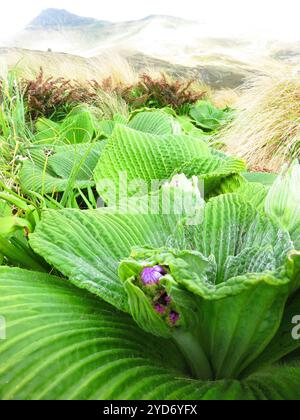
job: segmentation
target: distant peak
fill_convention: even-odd
[[[98,22],[96,19],[86,17],[82,17],[75,14],[71,13],[64,9],[49,8],[42,11],[28,26],[30,28],[39,27],[48,28],[52,27],[71,26],[78,26],[90,24]]]
[[[142,19],[144,21],[155,21],[160,20],[158,21],[163,21],[176,24],[182,24],[186,23],[191,24],[189,23],[194,23],[194,21],[187,20],[183,18],[169,15],[151,14],[153,15],[149,15]]]

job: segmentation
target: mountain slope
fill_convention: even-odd
[[[18,33],[3,46],[40,50],[44,51],[50,49],[54,51],[81,55],[86,56],[93,56],[108,48],[126,49],[130,48],[137,49],[145,37],[151,38],[154,45],[154,34],[160,33],[163,39],[165,31],[173,34],[177,32],[182,28],[188,29],[194,23],[175,17],[159,15],[151,15],[139,20],[124,22],[110,22],[77,16],[62,9],[46,9],[37,17],[22,31]],[[170,35],[166,38],[170,39]]]
[[[64,9],[49,8],[42,11],[35,19],[31,21],[27,27],[30,30],[40,28],[44,29],[47,28],[58,28],[64,26],[76,26],[89,25],[97,22],[97,20],[93,18],[90,18],[78,16],[69,12]]]
[[[140,68],[146,68],[146,61],[149,67],[161,70],[169,67],[173,70],[177,68],[180,74],[200,76],[207,82],[215,87],[237,87],[249,74],[265,71],[273,61],[300,62],[300,42],[285,44],[271,40],[263,40],[259,37],[233,38],[216,32],[219,28],[213,25],[190,21],[175,17],[160,15],[151,15],[139,20],[124,22],[110,22],[87,17],[81,17],[60,9],[46,9],[22,31],[3,45],[9,48],[16,47],[13,56],[19,55],[20,51],[24,49],[65,53],[86,58],[89,63],[93,57],[102,57],[102,62],[107,54],[124,56]],[[42,56],[36,53],[37,60]]]

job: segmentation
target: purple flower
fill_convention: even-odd
[[[158,265],[157,266],[144,268],[141,273],[141,279],[144,285],[149,286],[157,284],[159,281],[166,273],[163,267]]]
[[[159,313],[159,314],[163,314],[165,312],[165,308],[159,304],[156,304],[155,307],[155,311]]]
[[[176,324],[180,317],[180,316],[177,312],[173,311],[171,311],[169,316],[170,322],[174,325]]]
[[[164,298],[165,303],[167,304],[171,303],[172,300],[170,296],[166,295]]]
[[[164,293],[162,293],[158,300],[158,303],[164,306],[168,306],[170,304],[172,299],[171,298],[165,291]]]

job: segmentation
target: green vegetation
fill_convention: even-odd
[[[191,85],[151,79],[143,91],[142,84],[124,89],[108,87],[109,81],[84,87],[60,80],[44,80],[42,73],[35,82],[24,82],[11,73],[1,84],[0,133],[0,318],[6,321],[7,340],[0,340],[0,398],[5,399],[125,399],[262,400],[299,399],[300,370],[299,363],[300,340],[294,338],[292,320],[299,314],[300,300],[300,166],[297,159],[279,175],[249,172],[245,162],[218,149],[222,141],[217,134],[238,117],[232,108],[216,108],[202,92],[191,92]]]

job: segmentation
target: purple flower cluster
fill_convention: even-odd
[[[159,281],[166,273],[166,272],[162,266],[157,265],[153,267],[147,267],[143,269],[141,275],[141,279],[144,285],[147,286],[151,286],[159,283]]]
[[[173,310],[171,305],[172,301],[171,297],[167,294],[165,290],[163,290],[158,298],[155,299],[153,305],[154,309],[158,314],[167,316],[168,321],[171,325],[175,325],[178,321],[180,317],[179,313]],[[161,279],[163,277],[168,273],[165,268],[159,265],[156,265],[152,267],[147,267],[142,270],[141,275],[141,280],[144,286],[148,287],[157,285],[158,286]]]
[[[154,307],[155,311],[159,313],[159,314],[163,314],[166,312],[167,308],[171,302],[171,300],[170,296],[168,296],[166,292],[163,292],[160,296],[156,301]]]
[[[165,307],[159,304],[156,304],[155,307],[154,306],[156,312],[160,314],[161,314],[165,313],[166,309]]]
[[[180,316],[177,312],[173,311],[171,311],[169,315],[170,322],[174,325],[177,323],[180,317]]]

